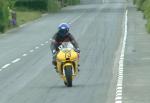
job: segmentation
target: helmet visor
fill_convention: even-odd
[[[59,30],[59,34],[61,37],[65,37],[67,35],[68,31],[69,30],[64,29],[60,29],[62,30]]]

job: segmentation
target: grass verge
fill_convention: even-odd
[[[17,11],[17,25],[21,25],[27,22],[32,21],[41,17],[42,13],[39,11]]]

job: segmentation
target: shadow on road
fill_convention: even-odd
[[[71,87],[66,87],[66,86],[62,84],[62,85],[51,86],[50,89],[61,89],[72,88],[76,89],[87,88],[93,88],[100,87],[104,84],[100,83],[96,83],[98,84],[75,84]]]

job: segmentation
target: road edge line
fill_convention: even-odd
[[[128,11],[126,8],[125,17],[125,24],[124,29],[125,27],[124,31],[124,35],[122,47],[121,52],[119,63],[119,68],[118,73],[117,77],[118,75],[117,81],[116,90],[115,103],[122,103],[123,101],[122,102],[123,96],[122,98],[123,86],[123,78],[124,64],[124,59],[126,44],[127,37],[128,25],[127,27],[128,23]]]

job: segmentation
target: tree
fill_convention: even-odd
[[[8,0],[8,4],[9,8],[13,9],[17,0]]]

